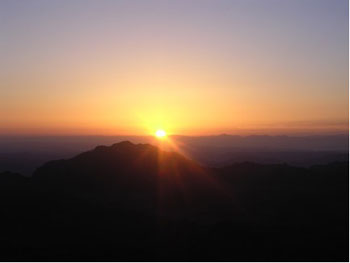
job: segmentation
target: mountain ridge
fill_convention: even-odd
[[[32,178],[21,178],[18,174],[11,178],[11,173],[0,174],[0,203],[3,213],[1,218],[2,234],[0,245],[3,249],[0,260],[56,260],[139,261],[344,261],[348,260],[348,163],[338,163],[308,168],[295,167],[283,164],[269,165],[245,162],[221,168],[205,168],[175,152],[165,152],[151,145],[124,142],[107,146],[100,146],[69,159],[52,161],[38,168]]]

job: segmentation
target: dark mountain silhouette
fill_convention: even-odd
[[[287,163],[294,166],[309,167],[313,165],[326,164],[339,161],[348,161],[349,135],[345,133],[337,135],[284,136],[251,135],[247,136],[230,135],[206,136],[181,136],[177,135],[169,136],[169,140],[179,148],[180,152],[188,154],[191,158],[205,166],[221,167],[240,162],[255,162],[268,164],[275,163]],[[4,136],[0,136],[0,171],[7,170],[20,173],[28,176],[32,175],[36,168],[51,160],[55,160],[70,157],[86,151],[98,145],[107,145],[128,140],[138,143],[144,143],[157,144],[157,140],[152,136]]]
[[[308,168],[297,168],[285,164],[265,165],[246,162],[221,168],[209,168],[203,167],[177,153],[162,151],[152,145],[123,142],[108,147],[101,146],[70,159],[49,162],[37,169],[31,179],[10,172],[0,173],[1,207],[1,260],[88,261],[348,261],[348,162],[336,163]]]

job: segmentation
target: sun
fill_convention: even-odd
[[[163,130],[158,130],[155,132],[155,136],[160,139],[167,137],[166,136],[166,132]]]

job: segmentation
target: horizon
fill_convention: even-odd
[[[260,137],[325,137],[346,136],[350,136],[346,130],[341,132],[319,133],[268,133],[223,133],[211,134],[213,133],[205,134],[190,134],[192,135],[184,134],[167,134],[166,137],[217,137],[222,136],[243,137],[255,137],[253,136]],[[48,137],[58,137],[56,138],[63,137],[147,137],[154,138],[158,137],[154,134],[15,134],[0,134],[0,138],[10,137],[17,138],[22,138],[43,137],[41,138]]]
[[[340,132],[324,133],[313,133],[315,132],[309,133],[262,133],[264,132],[258,133],[253,132],[249,133],[219,133],[197,134],[190,135],[186,134],[167,134],[167,136],[176,136],[195,137],[199,137],[222,136],[238,136],[242,137],[255,136],[285,136],[296,137],[305,136],[303,137],[310,136],[329,136],[348,135],[348,132],[344,131],[338,131]],[[69,136],[73,137],[78,136],[102,136],[100,137],[106,136],[111,137],[115,136],[136,137],[155,137],[155,134],[97,134],[41,134],[29,134],[13,133],[11,134],[0,134],[0,137],[6,137],[10,136],[19,137],[31,136],[36,137],[62,137]]]
[[[49,0],[0,0],[0,204],[1,216],[0,261],[9,262],[246,262],[349,262],[349,0]]]

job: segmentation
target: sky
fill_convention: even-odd
[[[263,133],[268,134],[324,133],[348,132],[348,71],[348,31],[348,0],[191,0],[156,1],[148,0],[101,0],[97,1],[81,0],[0,0],[0,134],[43,135],[146,135],[163,128],[170,134],[199,135],[228,133],[233,134]]]

